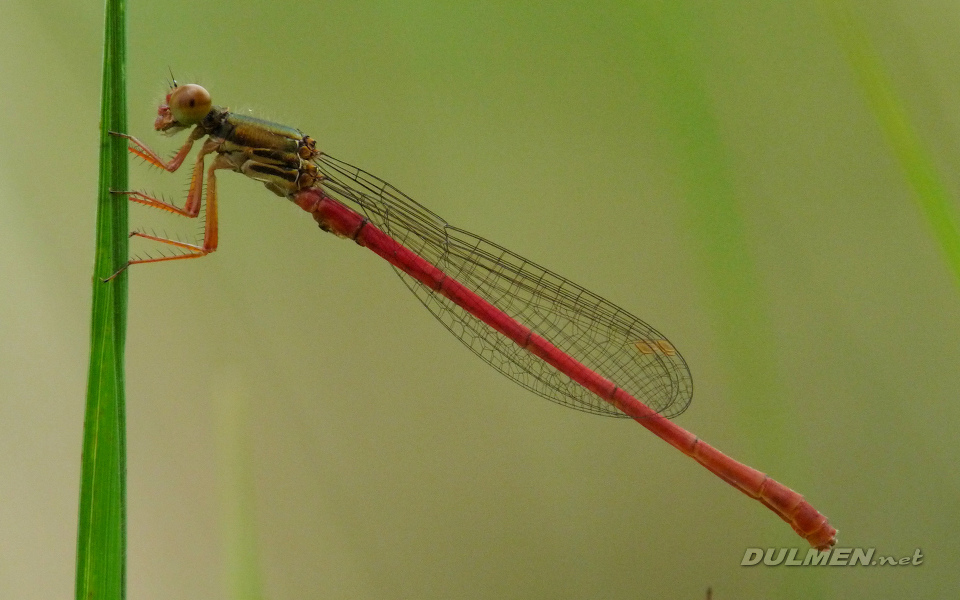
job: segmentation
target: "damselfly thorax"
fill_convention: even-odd
[[[228,159],[234,170],[263,183],[270,190],[281,197],[288,197],[315,184],[318,177],[317,167],[312,161],[318,154],[314,140],[297,129],[249,116],[232,113],[227,109],[213,106],[207,116],[198,125],[210,139],[220,141],[215,151]]]

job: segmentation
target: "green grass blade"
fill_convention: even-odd
[[[946,188],[931,157],[909,117],[905,104],[898,94],[881,60],[856,16],[845,2],[834,0],[821,0],[820,4],[833,26],[847,58],[882,131],[886,137],[913,191],[920,210],[927,220],[958,285],[960,285],[960,225]]]
[[[685,202],[684,226],[691,233],[690,242],[699,262],[698,278],[716,330],[716,341],[727,375],[728,403],[737,409],[737,421],[750,435],[742,439],[742,444],[781,469],[793,459],[796,440],[792,436],[790,408],[775,400],[784,396],[778,378],[775,335],[764,290],[748,234],[748,218],[739,200],[734,173],[734,158],[725,139],[714,102],[706,86],[704,48],[698,40],[702,16],[682,2],[662,4],[641,12],[637,21],[638,43],[650,61],[648,97],[659,106],[657,118],[670,135]]]
[[[126,549],[124,355],[127,296],[127,278],[125,272],[108,283],[101,282],[126,262],[128,250],[127,204],[111,196],[110,189],[127,189],[127,161],[125,140],[108,135],[108,131],[125,132],[127,128],[125,67],[126,53],[125,22],[125,0],[107,0],[106,9],[102,97],[96,250],[93,290],[90,363],[85,415],[78,527],[78,545],[75,595],[78,600],[122,599],[125,595],[125,553]]]
[[[212,386],[215,391],[217,422],[218,477],[220,492],[220,511],[224,543],[223,563],[226,569],[225,578],[232,600],[259,600],[265,597],[262,589],[256,531],[256,494],[254,482],[252,436],[249,418],[250,399],[236,377],[223,376]]]

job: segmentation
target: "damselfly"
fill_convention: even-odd
[[[692,380],[686,363],[667,338],[638,318],[580,286],[488,240],[451,225],[386,182],[365,171],[317,150],[315,141],[297,129],[243,115],[212,105],[210,94],[197,84],[178,85],[175,81],[156,118],[155,130],[171,133],[192,127],[188,139],[170,161],[164,161],[141,141],[124,133],[131,152],[172,173],[181,166],[195,142],[205,139],[196,158],[184,208],[135,190],[118,192],[139,203],[189,217],[198,217],[204,196],[206,204],[203,243],[191,244],[141,232],[130,234],[179,249],[180,254],[131,260],[125,265],[202,257],[218,249],[216,171],[226,169],[245,174],[310,213],[323,229],[367,247],[393,265],[409,289],[440,322],[473,352],[512,380],[547,399],[589,413],[633,419],[725,481],[775,511],[815,548],[827,549],[834,545],[836,530],[802,496],[764,474],[725,455],[669,420],[686,409],[692,397]],[[212,153],[213,161],[206,169],[204,194],[204,159]]]

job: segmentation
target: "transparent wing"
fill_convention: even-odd
[[[692,397],[692,379],[685,361],[665,337],[640,319],[578,285],[494,243],[451,225],[383,180],[326,154],[314,160],[325,178],[319,183],[326,193],[354,207],[381,230],[577,360],[607,378],[661,414],[672,418],[685,410]],[[626,416],[560,372],[494,330],[439,293],[397,270],[404,282],[430,312],[469,349],[506,376],[548,400],[589,413],[618,417]]]

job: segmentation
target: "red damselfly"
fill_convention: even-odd
[[[836,530],[801,495],[760,472],[725,455],[668,419],[684,411],[692,398],[692,381],[687,363],[664,336],[637,317],[564,278],[492,242],[451,225],[386,182],[365,171],[317,150],[315,141],[297,129],[238,114],[212,104],[208,91],[195,84],[177,85],[175,80],[155,120],[155,130],[172,133],[192,127],[187,142],[166,162],[134,136],[116,133],[130,142],[130,151],[156,166],[172,172],[181,166],[195,142],[206,138],[195,161],[185,206],[181,208],[143,192],[121,191],[129,200],[189,217],[198,217],[204,196],[206,204],[203,242],[192,244],[135,231],[131,235],[179,248],[180,254],[131,260],[125,265],[202,257],[216,250],[218,244],[216,170],[227,169],[245,174],[310,213],[323,229],[368,248],[394,266],[407,286],[437,319],[475,354],[514,381],[547,399],[589,413],[633,419],[731,485],[770,508],[815,548],[827,549],[835,544]],[[204,176],[204,158],[215,155]]]

